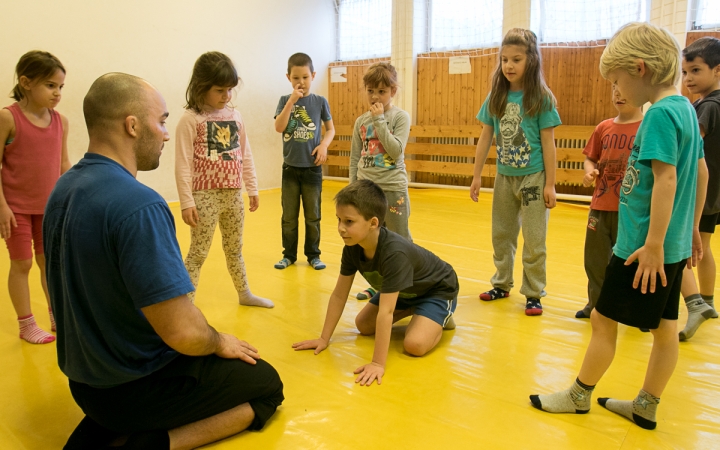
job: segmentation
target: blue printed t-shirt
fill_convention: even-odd
[[[139,182],[121,165],[101,155],[89,153],[60,178],[48,201],[43,222],[43,235],[46,255],[47,279],[52,306],[58,324],[57,347],[59,366],[69,379],[97,387],[110,387],[138,379],[159,370],[179,355],[165,344],[149,323],[140,309],[190,292],[194,289],[183,263],[176,237],[174,219],[165,201],[156,192]]]
[[[639,129],[630,155],[621,190],[620,197],[618,238],[613,251],[618,257],[625,259],[645,244],[649,228],[652,191],[655,183],[652,168],[652,160],[657,160],[676,167],[677,183],[671,218],[664,241],[664,264],[676,263],[691,257],[692,234],[699,159],[703,158],[702,144],[695,112],[689,101],[683,96],[676,95],[663,98],[649,108]]]
[[[313,94],[300,98],[294,105],[286,129],[282,132],[283,142],[283,153],[284,161],[287,165],[295,167],[315,167],[313,151],[321,142],[321,131],[322,123],[332,119],[328,102],[324,97]],[[281,113],[291,95],[286,95],[281,97],[276,110],[275,118]]]
[[[398,234],[381,227],[375,256],[369,260],[365,257],[363,248],[359,245],[345,246],[342,254],[340,274],[348,277],[359,271],[372,287],[380,293],[390,293],[399,292],[399,298],[411,303],[417,297],[429,297],[450,300],[456,298],[459,288],[457,276],[453,268],[431,252],[407,240]]]
[[[561,125],[561,120],[555,107],[547,98],[548,108],[534,116],[526,116],[522,105],[523,91],[509,91],[504,115],[500,119],[490,114],[489,106],[490,94],[488,95],[477,116],[478,120],[493,127],[496,135],[497,157],[497,169],[500,174],[508,176],[530,175],[544,170],[543,154],[541,145],[540,130]]]

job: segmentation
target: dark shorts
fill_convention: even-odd
[[[702,215],[699,225],[699,231],[705,233],[714,233],[716,225],[719,223],[720,217],[720,213],[715,213],[717,214]]]
[[[457,295],[451,300],[443,299],[431,296],[423,297],[418,297],[411,299],[406,299],[398,298],[396,305],[395,310],[405,310],[411,308],[415,308],[413,315],[418,315],[426,317],[434,321],[444,327],[446,323],[453,314],[457,305]],[[378,292],[371,298],[369,302],[379,307],[380,297],[380,293]]]
[[[640,286],[635,290],[632,285],[638,266],[637,262],[625,267],[625,260],[613,254],[607,267],[605,277],[596,307],[597,311],[609,318],[623,324],[634,327],[653,329],[658,328],[661,319],[672,320],[678,320],[679,303],[683,273],[686,261],[663,265],[667,280],[667,286],[663,287],[658,276],[655,293],[650,292],[642,294]]]
[[[258,360],[256,365],[251,365],[236,359],[224,359],[213,355],[198,357],[180,355],[165,367],[143,378],[111,388],[97,388],[70,380],[70,389],[74,399],[86,415],[105,428],[120,433],[130,433],[155,430],[169,430],[213,416],[248,402],[256,414],[248,430],[260,430],[283,401],[283,385],[276,370],[263,360]]]

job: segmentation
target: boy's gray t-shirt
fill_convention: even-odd
[[[307,97],[300,98],[293,107],[287,126],[282,133],[283,141],[283,153],[284,161],[287,165],[295,167],[315,167],[313,151],[321,142],[321,131],[322,123],[332,119],[328,102],[324,97],[310,93]],[[275,118],[281,113],[290,97],[289,93],[281,97],[276,110]]]
[[[720,213],[720,90],[715,90],[709,94],[704,98],[693,103],[697,116],[699,124],[703,127],[705,134],[703,141],[705,158],[707,164],[709,177],[708,182],[706,199],[703,211],[703,215],[708,215]]]

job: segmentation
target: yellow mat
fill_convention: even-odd
[[[720,449],[720,319],[707,322],[690,342],[681,343],[680,361],[659,407],[657,430],[648,432],[595,404],[588,415],[553,415],[532,409],[527,395],[566,389],[576,376],[590,336],[590,323],[573,317],[586,301],[586,279],[582,264],[586,209],[561,204],[551,212],[548,245],[548,296],[544,300],[545,313],[539,317],[524,316],[524,298],[514,291],[508,299],[488,303],[479,301],[477,295],[491,286],[487,283],[494,271],[490,238],[490,194],[482,194],[479,204],[471,203],[467,191],[411,189],[411,230],[415,241],[453,265],[459,275],[461,287],[456,314],[457,330],[445,332],[439,346],[424,358],[414,358],[402,352],[402,336],[407,319],[394,328],[383,385],[356,386],[352,370],[371,360],[374,339],[360,336],[354,326],[354,317],[366,303],[350,298],[329,348],[319,355],[291,350],[291,343],[319,336],[329,296],[338,275],[342,243],[337,234],[332,197],[344,184],[324,182],[321,256],[328,269],[316,272],[303,260],[283,271],[271,267],[280,257],[280,190],[262,191],[259,211],[246,214],[244,255],[252,292],[276,301],[273,310],[240,307],[225,265],[218,232],[201,277],[196,304],[218,330],[234,333],[257,347],[264,358],[276,367],[285,383],[285,402],[263,431],[242,434],[207,447],[215,449],[504,449],[546,448],[559,449]],[[36,346],[19,341],[14,313],[4,284],[0,294],[0,449],[60,449],[83,415],[70,396],[66,379],[56,365],[55,344]],[[616,361],[596,389],[596,395],[632,399],[641,385],[653,337],[621,325]],[[49,325],[36,271],[31,274],[33,309],[42,327]],[[186,253],[190,230],[181,222],[178,205],[173,205],[181,247]],[[5,247],[0,250],[0,272],[4,278],[10,264]],[[354,290],[367,287],[358,274]],[[521,280],[520,261],[516,262],[516,280]],[[681,306],[680,327],[687,315]],[[720,245],[715,239],[715,255],[720,255]]]

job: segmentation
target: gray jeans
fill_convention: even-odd
[[[520,293],[527,297],[541,298],[545,296],[546,276],[546,240],[549,211],[545,206],[543,191],[545,184],[545,172],[541,171],[533,174],[521,176],[508,176],[497,174],[495,179],[492,210],[492,230],[493,256],[496,272],[491,279],[492,286],[509,292],[514,285],[513,270],[518,237],[521,227],[524,241],[522,256],[523,266],[523,279]]]
[[[588,280],[588,303],[583,309],[584,314],[589,317],[598,300],[608,264],[612,256],[612,250],[617,240],[618,226],[618,211],[604,211],[591,209],[589,213],[584,252],[584,265]]]

